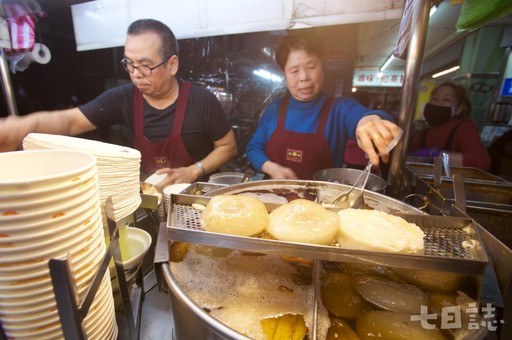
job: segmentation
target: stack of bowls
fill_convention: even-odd
[[[139,206],[141,202],[140,191],[140,167],[141,155],[139,151],[127,147],[91,140],[81,138],[58,135],[31,133],[23,139],[23,150],[58,149],[77,151],[95,155],[99,181],[100,202],[102,209],[105,234],[108,235],[107,229],[107,216],[110,216],[116,222],[132,214]],[[109,195],[112,199],[112,208],[104,209],[104,204]]]
[[[48,260],[68,258],[77,290],[79,301],[83,300],[106,251],[99,199],[97,170],[94,157],[84,153],[59,150],[41,150],[0,153],[0,239],[0,318],[7,338],[26,339],[61,339],[63,334],[48,266]],[[109,275],[105,273],[90,310],[83,323],[89,339],[115,339],[118,332]]]

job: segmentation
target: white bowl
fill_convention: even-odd
[[[14,193],[33,190],[38,190],[60,185],[69,181],[86,172],[96,165],[96,159],[92,156],[88,154],[74,151],[56,150],[35,150],[33,151],[19,151],[0,153],[0,186],[2,194]]]
[[[100,203],[94,200],[80,206],[78,206],[68,210],[65,214],[58,214],[47,216],[44,218],[38,218],[26,221],[25,220],[17,221],[19,220],[9,219],[8,223],[6,218],[0,218],[0,225],[2,232],[11,236],[28,234],[45,230],[59,230],[65,226],[69,227],[74,225],[87,223],[87,221],[95,216],[100,211]]]
[[[63,193],[87,188],[90,184],[98,183],[97,168],[92,166],[90,169],[82,173],[62,179],[59,183],[53,182],[46,186],[42,186],[34,188],[20,185],[18,189],[14,191],[10,191],[4,190],[4,186],[0,192],[0,205],[7,204],[14,204],[23,203],[28,200],[43,200],[48,197],[61,195]]]
[[[133,279],[140,267],[143,259],[145,255],[148,251],[152,241],[150,234],[140,228],[124,227],[125,230],[120,230],[119,244],[121,252],[121,255],[125,278],[127,282]],[[111,277],[115,277],[115,268],[114,261],[111,261],[110,268]],[[113,281],[114,286],[113,289],[117,289],[117,281]]]
[[[191,185],[190,183],[175,183],[177,184],[173,184],[166,186],[163,190],[164,195],[177,194],[181,193],[183,191]]]
[[[67,213],[67,211],[76,208],[87,209],[83,206],[99,202],[98,190],[89,190],[70,199],[62,201],[57,204],[50,203],[42,206],[30,207],[30,205],[21,206],[15,210],[5,214],[0,214],[0,225],[6,225],[12,222],[20,222],[24,224],[27,222],[32,222],[51,217],[58,213]]]
[[[0,285],[4,285],[4,283],[12,283],[18,280],[20,281],[49,275],[48,260],[44,259],[44,260],[35,261],[35,263],[31,263],[31,261],[22,262],[9,266],[2,266],[0,273]],[[77,276],[83,269],[88,267],[92,263],[98,262],[104,254],[105,247],[81,245],[81,249],[74,249],[69,252],[69,257],[72,270]],[[101,242],[100,233],[95,233],[97,234],[94,239],[94,242]],[[32,295],[32,291],[27,291],[28,295]],[[12,297],[8,295],[4,298],[9,299]],[[84,252],[81,251],[83,248]]]
[[[86,242],[87,238],[91,237],[98,228],[99,221],[91,227],[85,227],[81,224],[73,225],[69,229],[59,233],[55,233],[52,237],[44,238],[36,242],[30,241],[21,243],[13,243],[9,244],[9,247],[0,247],[0,255],[2,259],[0,263],[12,263],[12,261],[8,261],[8,259],[13,259],[19,261],[26,259],[30,256],[31,259],[36,259],[44,254],[51,256],[56,256],[60,250],[68,252],[76,242],[78,240]]]
[[[126,239],[121,232],[119,242],[121,250],[121,255],[125,272],[136,267],[141,263],[143,258],[148,251],[151,245],[152,239],[149,233],[139,228],[125,227],[126,231]]]
[[[92,211],[91,212],[90,216],[84,214],[70,219],[67,223],[57,223],[54,225],[50,225],[37,228],[32,228],[28,230],[24,228],[18,228],[18,230],[11,230],[8,232],[2,227],[4,236],[0,240],[0,247],[3,243],[20,244],[31,242],[33,243],[50,239],[61,233],[69,231],[69,229],[79,228],[84,229],[89,228],[101,222],[101,211],[98,209],[95,210],[87,210],[86,212]]]
[[[46,192],[39,195],[31,195],[27,197],[26,195],[10,195],[8,199],[0,200],[0,212],[9,210],[16,211],[24,211],[37,210],[52,205],[60,205],[64,202],[74,199],[89,192],[99,192],[97,175],[79,184],[77,183],[74,187],[70,187],[65,189],[51,192]]]
[[[35,260],[55,258],[64,256],[72,249],[77,246],[88,244],[88,239],[91,238],[99,233],[103,233],[102,228],[96,228],[96,230],[91,230],[87,229],[80,233],[75,237],[71,237],[60,243],[56,244],[51,244],[44,247],[37,248],[22,252],[16,251],[10,251],[8,252],[4,251],[0,252],[2,254],[0,263],[14,263]]]

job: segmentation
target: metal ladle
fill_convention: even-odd
[[[334,198],[330,204],[337,206],[341,206],[339,203],[346,201],[348,201],[348,206],[351,208],[358,209],[364,207],[365,204],[363,195],[371,170],[373,164],[370,160],[367,165],[350,189],[346,192],[342,193]],[[403,133],[403,129],[400,129],[393,139],[388,145],[385,151],[377,154],[380,157],[389,153],[398,143]],[[365,173],[366,173],[366,176],[360,191],[356,193],[354,197],[350,198],[350,194]],[[344,204],[343,207],[347,207]]]

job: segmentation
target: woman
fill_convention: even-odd
[[[481,141],[477,127],[470,119],[471,106],[462,87],[449,82],[445,82],[436,87],[432,92],[430,100],[424,109],[424,117],[429,126],[416,135],[411,145],[412,156],[421,157],[429,163],[434,157],[438,157],[441,152],[448,152],[451,165],[473,167],[488,171],[491,165],[491,159],[487,150]]]
[[[366,153],[374,165],[380,164],[377,152],[383,151],[400,128],[391,121],[391,116],[382,111],[371,111],[352,99],[344,98],[330,99],[323,91],[323,47],[318,36],[303,30],[292,33],[283,39],[276,51],[276,60],[284,73],[287,92],[284,98],[273,101],[265,110],[260,120],[258,127],[248,145],[246,152],[247,158],[256,169],[265,174],[265,178],[280,179],[311,179],[316,171],[326,168],[343,166],[346,140],[350,138],[357,139],[359,145]],[[381,160],[387,162],[389,158],[386,154]]]

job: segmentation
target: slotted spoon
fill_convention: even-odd
[[[337,196],[332,200],[331,204],[340,207],[345,207],[347,206],[343,203],[348,201],[348,207],[358,209],[364,207],[365,204],[363,195],[371,170],[373,164],[370,160],[367,165],[350,189],[346,192],[344,192]],[[400,129],[393,139],[388,145],[385,151],[377,154],[380,157],[389,153],[398,143],[403,133],[403,129]],[[350,198],[350,194],[365,173],[366,173],[366,176],[360,191],[351,197]]]

